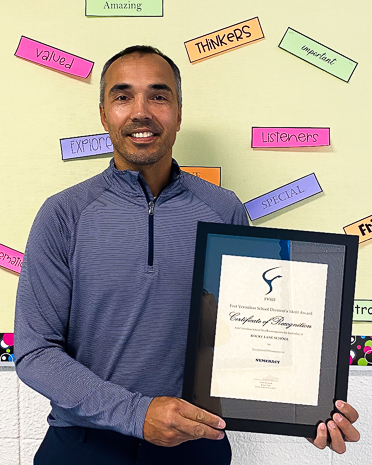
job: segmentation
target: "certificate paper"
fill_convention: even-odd
[[[324,264],[228,255],[222,255],[220,282],[210,396],[218,397],[309,405],[318,405],[319,379],[328,265]]]

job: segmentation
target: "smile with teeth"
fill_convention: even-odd
[[[138,133],[133,133],[132,132],[131,137],[140,138],[144,138],[154,136],[154,133],[152,132],[140,132]]]

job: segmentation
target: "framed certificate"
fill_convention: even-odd
[[[209,223],[199,223],[198,227],[183,392],[184,399],[224,418],[227,429],[311,437],[315,437],[317,424],[330,418],[335,409],[334,402],[338,399],[346,401],[358,240],[357,236]]]

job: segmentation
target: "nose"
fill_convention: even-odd
[[[134,100],[132,108],[132,113],[131,117],[132,121],[148,120],[151,119],[151,114],[148,102],[147,101],[142,94],[138,94]]]

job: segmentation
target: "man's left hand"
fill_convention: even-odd
[[[352,424],[357,420],[359,415],[355,409],[347,403],[340,400],[336,402],[336,406],[340,413],[335,413],[332,418],[327,424],[321,422],[318,426],[316,440],[310,440],[314,445],[320,449],[324,449],[328,445],[334,452],[341,454],[346,451],[346,446],[345,442],[357,442],[361,436]],[[329,436],[326,434],[328,429]]]

